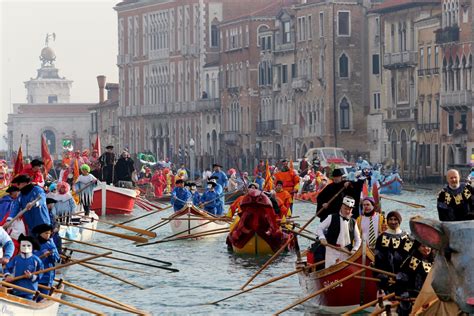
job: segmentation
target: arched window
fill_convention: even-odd
[[[342,78],[348,78],[349,76],[349,61],[347,55],[344,53],[340,56],[339,61],[339,77]]]
[[[340,109],[339,107],[340,113],[340,128],[341,130],[345,130],[350,129],[350,106],[346,98],[344,97],[340,103]]]

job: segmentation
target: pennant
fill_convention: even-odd
[[[46,179],[49,172],[53,166],[53,161],[51,156],[49,152],[49,149],[47,145],[46,140],[44,135],[42,135],[41,144],[41,155],[44,165],[44,175],[45,179]]]
[[[265,181],[263,189],[265,191],[271,191],[273,188],[273,179],[272,179],[269,167],[268,158],[266,162],[265,177]]]
[[[21,145],[20,145],[17,156],[15,162],[13,172],[13,177],[15,177],[17,175],[21,174],[21,173],[23,169],[23,156],[22,149]]]

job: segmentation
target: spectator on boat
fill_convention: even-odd
[[[20,193],[20,191],[18,187],[12,185],[12,186],[8,187],[5,192],[8,193],[0,199],[0,225],[3,225],[8,217],[10,213],[13,202],[13,201],[17,199]]]
[[[215,190],[217,186],[217,182],[209,181],[207,184],[207,188],[205,192],[202,194],[200,202],[199,207],[202,208],[209,213],[215,215],[219,215],[218,210],[220,202],[219,193]]]
[[[288,165],[288,160],[284,159],[281,161],[282,165],[281,170],[275,173],[274,176],[275,184],[278,180],[283,182],[283,189],[288,192],[291,196],[291,207],[293,203],[293,198],[294,194],[298,192],[299,185],[300,181],[300,177],[298,175],[295,170]]]
[[[20,252],[8,262],[5,269],[4,278],[5,282],[10,282],[21,287],[36,291],[38,290],[38,282],[42,275],[41,273],[34,275],[33,273],[44,269],[43,264],[40,258],[33,254],[33,250],[39,250],[40,248],[35,239],[31,236],[24,236],[23,234],[19,236],[20,248]],[[12,293],[17,296],[27,299],[33,299],[33,294],[14,289]],[[12,281],[14,277],[18,277],[19,276],[24,276],[26,277],[16,281]]]
[[[57,201],[54,206],[55,214],[59,222],[69,224],[70,218],[76,211],[77,206],[71,193],[70,192],[70,185],[66,182],[58,182],[57,187],[58,193],[51,197]]]
[[[45,269],[53,267],[60,262],[60,256],[57,248],[52,237],[53,233],[53,227],[46,224],[35,227],[34,232],[37,236],[37,240],[40,246],[39,250],[33,252],[36,256],[40,258],[42,262]],[[40,284],[48,287],[52,287],[55,276],[55,270],[51,270],[42,274],[42,275],[38,282]],[[49,289],[40,288],[39,290],[41,293],[48,294]]]
[[[371,197],[365,197],[362,202],[363,214],[357,218],[357,224],[359,229],[361,233],[362,240],[366,242],[371,250],[375,249],[376,240],[381,233],[387,228],[385,222],[384,215],[375,211],[375,200]]]
[[[222,166],[220,164],[214,163],[212,167],[213,168],[213,172],[211,178],[214,177],[216,178],[218,184],[225,190],[227,190],[228,183],[228,179],[226,173],[221,170]]]
[[[75,185],[76,190],[80,195],[80,203],[83,207],[85,216],[89,216],[90,212],[90,206],[93,202],[94,188],[98,180],[97,178],[90,173],[90,168],[87,164],[83,164],[80,168],[81,174],[77,179]]]
[[[228,177],[228,191],[231,192],[236,191],[240,186],[239,179],[237,178],[236,171],[234,168],[232,168],[228,170],[229,179]]]
[[[276,199],[280,201],[279,206],[281,212],[280,216],[282,219],[284,215],[286,217],[291,216],[291,205],[292,197],[290,193],[283,189],[283,182],[280,180],[276,181],[275,192]]]
[[[49,213],[46,206],[46,195],[41,187],[34,185],[31,181],[30,177],[26,175],[19,175],[13,179],[12,183],[17,185],[20,190],[20,193],[17,199],[12,204],[11,212],[7,218],[7,222],[11,221],[15,216],[23,210],[27,210],[23,217],[28,229],[28,234],[31,235],[33,228],[41,224],[51,224]]]
[[[447,171],[446,177],[448,184],[439,192],[437,200],[437,207],[439,219],[441,221],[462,221],[474,219],[474,188],[470,185],[464,183],[460,183],[460,176],[458,171],[454,169],[451,169]]]
[[[134,162],[130,157],[130,155],[127,151],[123,151],[115,166],[115,172],[114,185],[120,185],[119,181],[120,182],[125,182],[132,183],[134,182],[132,178],[134,171],[135,171]],[[126,184],[122,183],[122,186]]]
[[[374,263],[376,268],[393,273],[398,273],[405,257],[400,247],[408,237],[407,233],[401,230],[400,226],[402,221],[402,215],[397,211],[390,211],[387,216],[387,230],[378,236],[375,248],[375,259]],[[393,285],[395,280],[388,278],[385,274],[381,274],[378,276],[382,281],[378,286],[387,293],[393,292]]]
[[[180,211],[185,205],[187,201],[191,199],[191,192],[188,190],[184,188],[184,180],[180,179],[177,179],[175,183],[175,187],[172,192],[171,195],[171,200],[170,202],[173,206],[175,212]]]
[[[325,265],[326,268],[331,266],[342,260],[346,260],[349,256],[349,254],[339,251],[328,246],[338,247],[351,252],[352,254],[356,252],[361,245],[361,240],[360,233],[355,221],[352,217],[352,211],[355,205],[355,199],[349,196],[345,196],[338,214],[332,214],[325,219],[317,228],[316,233],[319,237],[321,245],[326,246]]]
[[[210,177],[209,182],[212,182],[216,184],[214,190],[218,195],[220,197],[217,201],[217,203],[216,210],[217,208],[216,214],[218,215],[222,215],[224,212],[224,206],[225,202],[224,195],[224,189],[218,182],[218,177],[213,175],[213,176]]]
[[[101,178],[102,181],[106,181],[107,184],[111,184],[116,181],[114,181],[114,175],[115,157],[115,153],[113,152],[114,146],[110,145],[106,146],[106,152],[102,154],[99,158],[102,173]]]
[[[97,149],[93,149],[91,156],[89,159],[89,165],[91,169],[91,174],[95,176],[98,179],[102,178],[101,177],[101,166],[99,160],[99,154]]]
[[[37,159],[33,159],[30,164],[26,165],[23,169],[21,173],[21,174],[30,176],[31,181],[34,185],[38,185],[42,187],[44,186],[44,179],[43,174],[41,168],[44,164],[41,160]]]
[[[198,191],[197,193],[197,188],[196,183],[192,182],[186,182],[185,185],[186,189],[187,188],[191,194],[191,198],[193,205],[198,206],[200,202],[201,198],[201,196]]]

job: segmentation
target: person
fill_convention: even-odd
[[[474,199],[474,190],[472,186],[460,182],[460,176],[458,171],[454,169],[447,170],[446,178],[448,183],[438,194],[437,203],[438,216],[440,221],[462,221],[474,219],[474,207],[473,203]]]
[[[359,216],[356,221],[363,240],[367,243],[370,249],[375,249],[375,245],[378,237],[386,228],[385,220],[384,215],[375,211],[375,200],[370,197],[365,197],[362,202],[363,212],[362,216]]]
[[[87,164],[83,164],[80,168],[81,174],[77,179],[75,184],[76,192],[80,192],[80,203],[83,207],[85,216],[89,216],[90,212],[90,206],[93,202],[94,188],[98,180],[95,176],[90,173],[90,168]]]
[[[179,179],[175,181],[175,186],[171,194],[171,200],[170,202],[173,206],[175,212],[180,211],[185,205],[187,201],[191,199],[191,192],[188,190],[184,188],[184,180],[180,179]]]
[[[206,168],[202,175],[202,183],[207,183],[207,182],[212,175],[212,173],[209,167],[207,168]]]
[[[157,197],[161,197],[166,186],[166,179],[164,175],[163,174],[162,169],[157,169],[154,173],[152,179],[151,177],[151,182],[154,188],[154,196]]]
[[[41,160],[37,159],[33,159],[30,164],[25,166],[22,171],[21,174],[28,175],[30,178],[32,183],[36,185],[38,185],[42,187],[44,186],[44,179],[41,168],[44,164]]]
[[[215,177],[217,181],[218,184],[225,190],[227,189],[228,183],[228,179],[226,174],[221,170],[222,166],[220,164],[214,163],[212,167],[213,167],[213,172],[211,177]]]
[[[113,152],[114,146],[110,145],[109,145],[107,146],[106,147],[106,152],[102,154],[99,158],[99,162],[101,166],[102,176],[101,174],[101,179],[102,181],[106,181],[107,184],[112,184],[114,181],[114,175],[115,157],[115,153]]]
[[[258,164],[254,169],[253,174],[254,177],[256,177],[258,173],[262,174],[262,175],[264,174],[266,170],[265,163],[263,160],[260,160]]]
[[[93,149],[91,156],[89,159],[89,165],[91,169],[91,174],[95,176],[98,179],[100,179],[101,175],[101,167],[99,159],[100,159],[99,154],[97,149]]]
[[[353,253],[357,251],[361,245],[361,240],[360,233],[355,221],[352,217],[352,211],[355,206],[355,199],[349,196],[345,196],[338,214],[332,214],[325,219],[317,228],[316,233],[319,237],[321,245],[326,246],[325,265],[326,268],[331,266],[342,260],[346,260],[349,256],[348,254],[329,247],[328,244],[333,246],[342,248]]]
[[[258,172],[256,178],[255,176],[254,182],[258,184],[259,187],[258,190],[263,190],[264,185],[265,181],[266,180],[262,177],[262,173]]]
[[[53,267],[60,262],[60,256],[57,248],[52,238],[53,231],[53,227],[46,224],[35,227],[34,232],[37,236],[37,240],[40,246],[38,250],[34,251],[33,253],[42,260],[43,265],[45,269]],[[40,284],[48,287],[52,287],[55,276],[55,270],[51,270],[53,271],[44,272],[37,282]],[[49,290],[48,289],[40,288],[40,293],[48,294]]]
[[[246,196],[245,194],[238,197],[232,202],[226,215],[227,217],[232,218],[233,218],[236,213],[238,217],[239,215],[240,217],[241,208],[240,210],[240,205],[242,201],[245,197]],[[256,183],[250,183],[248,186],[249,191],[251,189],[258,190],[258,184]]]
[[[181,164],[179,170],[178,168],[177,172],[176,172],[179,177],[185,181],[187,181],[189,177],[188,174],[188,173],[185,167],[185,164]]]
[[[16,200],[20,193],[20,191],[18,187],[12,185],[12,186],[8,187],[5,192],[8,194],[6,195],[0,199],[0,225],[3,225],[7,219],[10,213],[13,201]]]
[[[197,190],[197,188],[196,183],[192,182],[189,182],[185,184],[188,188],[191,194],[191,198],[193,203],[193,205],[198,206],[200,202],[201,198],[201,196]]]
[[[299,167],[299,176],[302,177],[306,176],[306,175],[310,169],[310,164],[309,166],[308,158],[304,156],[300,162]]]
[[[220,199],[219,200],[219,195],[215,190],[217,183],[210,180],[207,184],[207,188],[205,192],[202,194],[199,206],[202,210],[202,208],[206,211],[211,214],[216,215],[218,214],[218,207]]]
[[[54,205],[54,213],[57,218],[59,222],[68,224],[72,216],[76,211],[77,206],[71,193],[70,192],[70,185],[66,182],[58,182],[57,187],[58,193],[52,197],[56,202]]]
[[[236,170],[233,168],[232,168],[228,170],[229,179],[228,177],[228,191],[231,192],[238,190],[241,185],[238,178],[237,179]]]
[[[3,265],[7,264],[14,255],[15,250],[15,246],[11,238],[7,232],[2,228],[4,227],[0,227],[0,261],[1,265]]]
[[[51,225],[53,229],[52,232],[52,238],[55,244],[57,249],[60,251],[62,250],[62,240],[59,234],[60,228],[60,224],[56,219],[56,213],[55,204],[58,202],[54,199],[49,197],[47,197],[46,201],[48,210],[50,214],[51,220]]]
[[[216,184],[215,189],[214,187],[215,192],[219,195],[220,198],[216,201],[216,215],[222,215],[224,211],[225,198],[224,197],[224,189],[218,182],[218,177],[213,175],[209,178],[209,182],[212,182]]]
[[[393,273],[398,273],[401,265],[405,258],[403,252],[399,251],[402,244],[408,237],[407,233],[401,230],[400,226],[402,221],[402,215],[397,211],[395,210],[388,213],[387,218],[387,230],[380,234],[376,240],[374,264],[376,268]],[[379,285],[381,289],[385,291],[385,293],[389,293],[393,292],[393,285],[395,281],[380,273],[377,277],[382,280]]]
[[[127,182],[133,184],[132,174],[135,171],[134,162],[130,157],[130,155],[127,151],[123,151],[115,166],[115,172],[114,185],[124,185],[126,184],[122,182]]]
[[[21,287],[34,291],[38,291],[38,282],[42,275],[41,273],[37,274],[32,273],[43,270],[44,266],[40,258],[33,254],[33,250],[39,250],[39,245],[32,236],[26,236],[22,234],[19,236],[20,248],[20,253],[7,263],[4,274],[4,279],[6,282],[10,282]],[[27,299],[33,299],[33,294],[14,289],[12,293],[17,296]],[[13,277],[24,276],[26,277],[16,281],[13,281]]]
[[[290,208],[292,208],[293,202],[293,198],[294,194],[298,192],[299,187],[300,179],[297,173],[292,168],[290,169],[288,165],[288,160],[284,159],[281,161],[282,165],[281,170],[275,173],[274,176],[275,183],[279,181],[283,181],[283,189],[288,192],[291,196],[291,204]]]
[[[26,175],[19,175],[12,180],[12,183],[17,185],[20,190],[19,196],[12,204],[11,212],[7,218],[7,222],[11,221],[19,213],[23,210],[28,210],[23,214],[23,218],[27,226],[28,235],[30,235],[35,226],[42,224],[51,224],[49,213],[46,206],[46,195],[43,189],[31,183],[30,177]]]
[[[276,182],[275,191],[275,196],[279,204],[280,212],[281,210],[280,218],[291,216],[291,202],[292,198],[290,194],[291,193],[289,193],[283,189],[283,183],[280,179]]]

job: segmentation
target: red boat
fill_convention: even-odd
[[[137,196],[136,190],[133,190],[124,188],[116,187],[109,185],[98,185],[94,190],[93,202],[91,206],[91,210],[95,211],[100,217],[104,206],[107,215],[122,214],[131,214],[133,210],[135,204],[135,200]],[[105,203],[106,204],[102,205],[102,199],[103,195],[105,198]]]
[[[341,314],[372,301],[376,299],[377,293],[377,286],[376,282],[353,277],[316,297],[309,300],[305,303],[306,307],[319,313]],[[298,273],[300,283],[305,297],[361,269],[362,268],[342,262],[336,264],[325,269],[317,271],[313,270]],[[374,260],[374,256],[370,249],[365,246],[361,246],[357,252],[346,260],[369,266]],[[373,277],[372,272],[367,270],[359,276]],[[306,262],[297,263],[297,268],[305,266]],[[370,312],[374,309],[371,307],[364,312]]]

